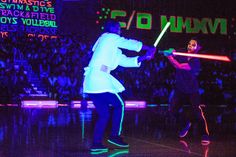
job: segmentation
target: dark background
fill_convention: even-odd
[[[121,20],[127,21],[133,10],[137,12],[147,12],[152,14],[152,30],[143,30],[135,28],[135,17],[129,30],[122,29],[124,36],[141,40],[149,44],[153,44],[160,31],[160,15],[173,16],[181,16],[184,18],[189,17],[201,19],[204,18],[227,18],[227,35],[221,35],[218,31],[214,34],[204,34],[200,33],[196,34],[186,34],[184,30],[183,33],[172,33],[167,31],[159,45],[160,48],[165,48],[172,47],[181,48],[185,46],[189,38],[193,36],[197,36],[202,40],[203,46],[208,51],[214,53],[220,53],[221,49],[226,49],[228,54],[231,55],[231,51],[235,49],[236,37],[236,7],[232,1],[225,1],[217,0],[213,1],[209,0],[195,0],[191,1],[185,0],[179,0],[175,1],[171,0],[121,0],[117,1],[107,0],[80,0],[76,1],[62,1],[59,3],[60,7],[58,10],[58,20],[59,25],[58,32],[66,34],[69,33],[76,33],[81,35],[90,40],[95,40],[101,31],[101,26],[95,23],[98,18],[97,11],[101,11],[101,8],[106,8],[124,10],[127,12],[127,17],[122,18]],[[101,24],[104,20],[100,20]]]

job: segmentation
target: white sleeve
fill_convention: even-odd
[[[119,65],[123,67],[140,67],[141,63],[142,62],[138,63],[138,56],[134,57],[128,57],[123,54],[122,53],[119,59]]]
[[[127,39],[123,37],[120,37],[118,38],[116,44],[117,42],[117,47],[120,48],[121,48],[134,51],[138,52],[141,51],[143,44],[142,42],[132,39]]]

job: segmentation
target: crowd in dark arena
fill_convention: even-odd
[[[51,99],[59,100],[59,102],[68,102],[72,100],[76,100],[87,99],[86,95],[84,95],[82,91],[84,67],[86,67],[92,54],[91,47],[92,43],[79,35],[62,35],[52,39],[43,39],[35,37],[29,37],[22,33],[9,33],[9,35],[0,38],[1,70],[1,92],[1,103],[17,103],[22,99],[33,94],[46,95]],[[174,78],[174,71],[167,59],[162,54],[157,54],[153,61],[147,61],[139,69],[131,68],[125,69],[120,67],[112,74],[125,84],[126,90],[122,96],[127,100],[144,100],[151,104],[164,104],[169,103],[169,99],[173,87],[175,83]],[[231,105],[235,104],[235,67],[234,62],[229,64],[224,62],[201,60],[202,67],[199,78],[200,86],[200,92],[202,96],[202,103],[206,102],[210,105]],[[232,50],[232,56],[236,53]]]
[[[236,157],[236,16],[236,6],[233,1],[211,0],[199,0],[195,1],[187,0],[87,0],[0,0],[0,157],[129,157]]]

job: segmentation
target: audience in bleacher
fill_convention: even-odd
[[[60,101],[68,101],[76,99],[80,100],[85,97],[81,91],[83,76],[83,68],[87,65],[92,53],[91,48],[90,41],[80,40],[80,36],[76,35],[65,35],[61,36],[56,39],[47,39],[42,41],[38,38],[30,37],[20,34],[11,33],[8,37],[0,37],[0,90],[5,92],[1,92],[0,99],[1,103],[16,101],[20,94],[25,94],[36,91],[31,90],[35,85],[31,73],[35,73],[38,77],[40,84],[38,85],[45,87],[41,92],[46,94],[52,99],[56,99]],[[141,66],[140,70],[117,68],[123,72],[116,72],[112,73],[126,86],[126,91],[123,96],[127,100],[144,100],[150,103],[168,103],[169,95],[174,84],[173,75],[173,70],[166,59],[159,54],[154,61],[143,63],[149,65]],[[206,103],[216,105],[228,104],[230,105],[235,104],[235,80],[236,76],[234,67],[235,67],[234,63],[227,63],[213,61],[209,62],[202,59],[202,69],[199,78],[201,89],[200,91],[203,98],[203,103]],[[31,66],[32,71],[28,71],[28,66]],[[26,61],[29,64],[22,64]]]

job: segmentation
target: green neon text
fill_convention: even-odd
[[[187,33],[195,33],[212,34],[216,34],[217,30],[218,30],[220,34],[225,35],[227,34],[227,19],[221,18],[215,18],[214,20],[210,18],[201,18],[203,19],[191,18],[189,17],[184,19],[183,17],[177,16],[170,16],[169,20],[167,17],[168,16],[161,16],[161,27],[163,28],[168,21],[171,22],[170,31],[170,32],[181,33],[185,31]]]
[[[160,21],[160,27],[163,28],[168,21],[171,22],[170,31],[170,32],[177,33],[195,33],[210,34],[214,34],[218,33],[222,35],[227,35],[227,19],[225,18],[198,18],[177,16],[171,16],[167,17],[166,15],[162,15],[159,19],[154,19]],[[142,29],[151,30],[153,27],[153,20],[152,14],[148,13],[145,13],[137,12],[136,15],[133,20],[136,20],[136,29]],[[130,18],[126,11],[122,10],[111,10],[111,18],[116,19],[119,21],[122,28],[126,28],[129,18]]]

